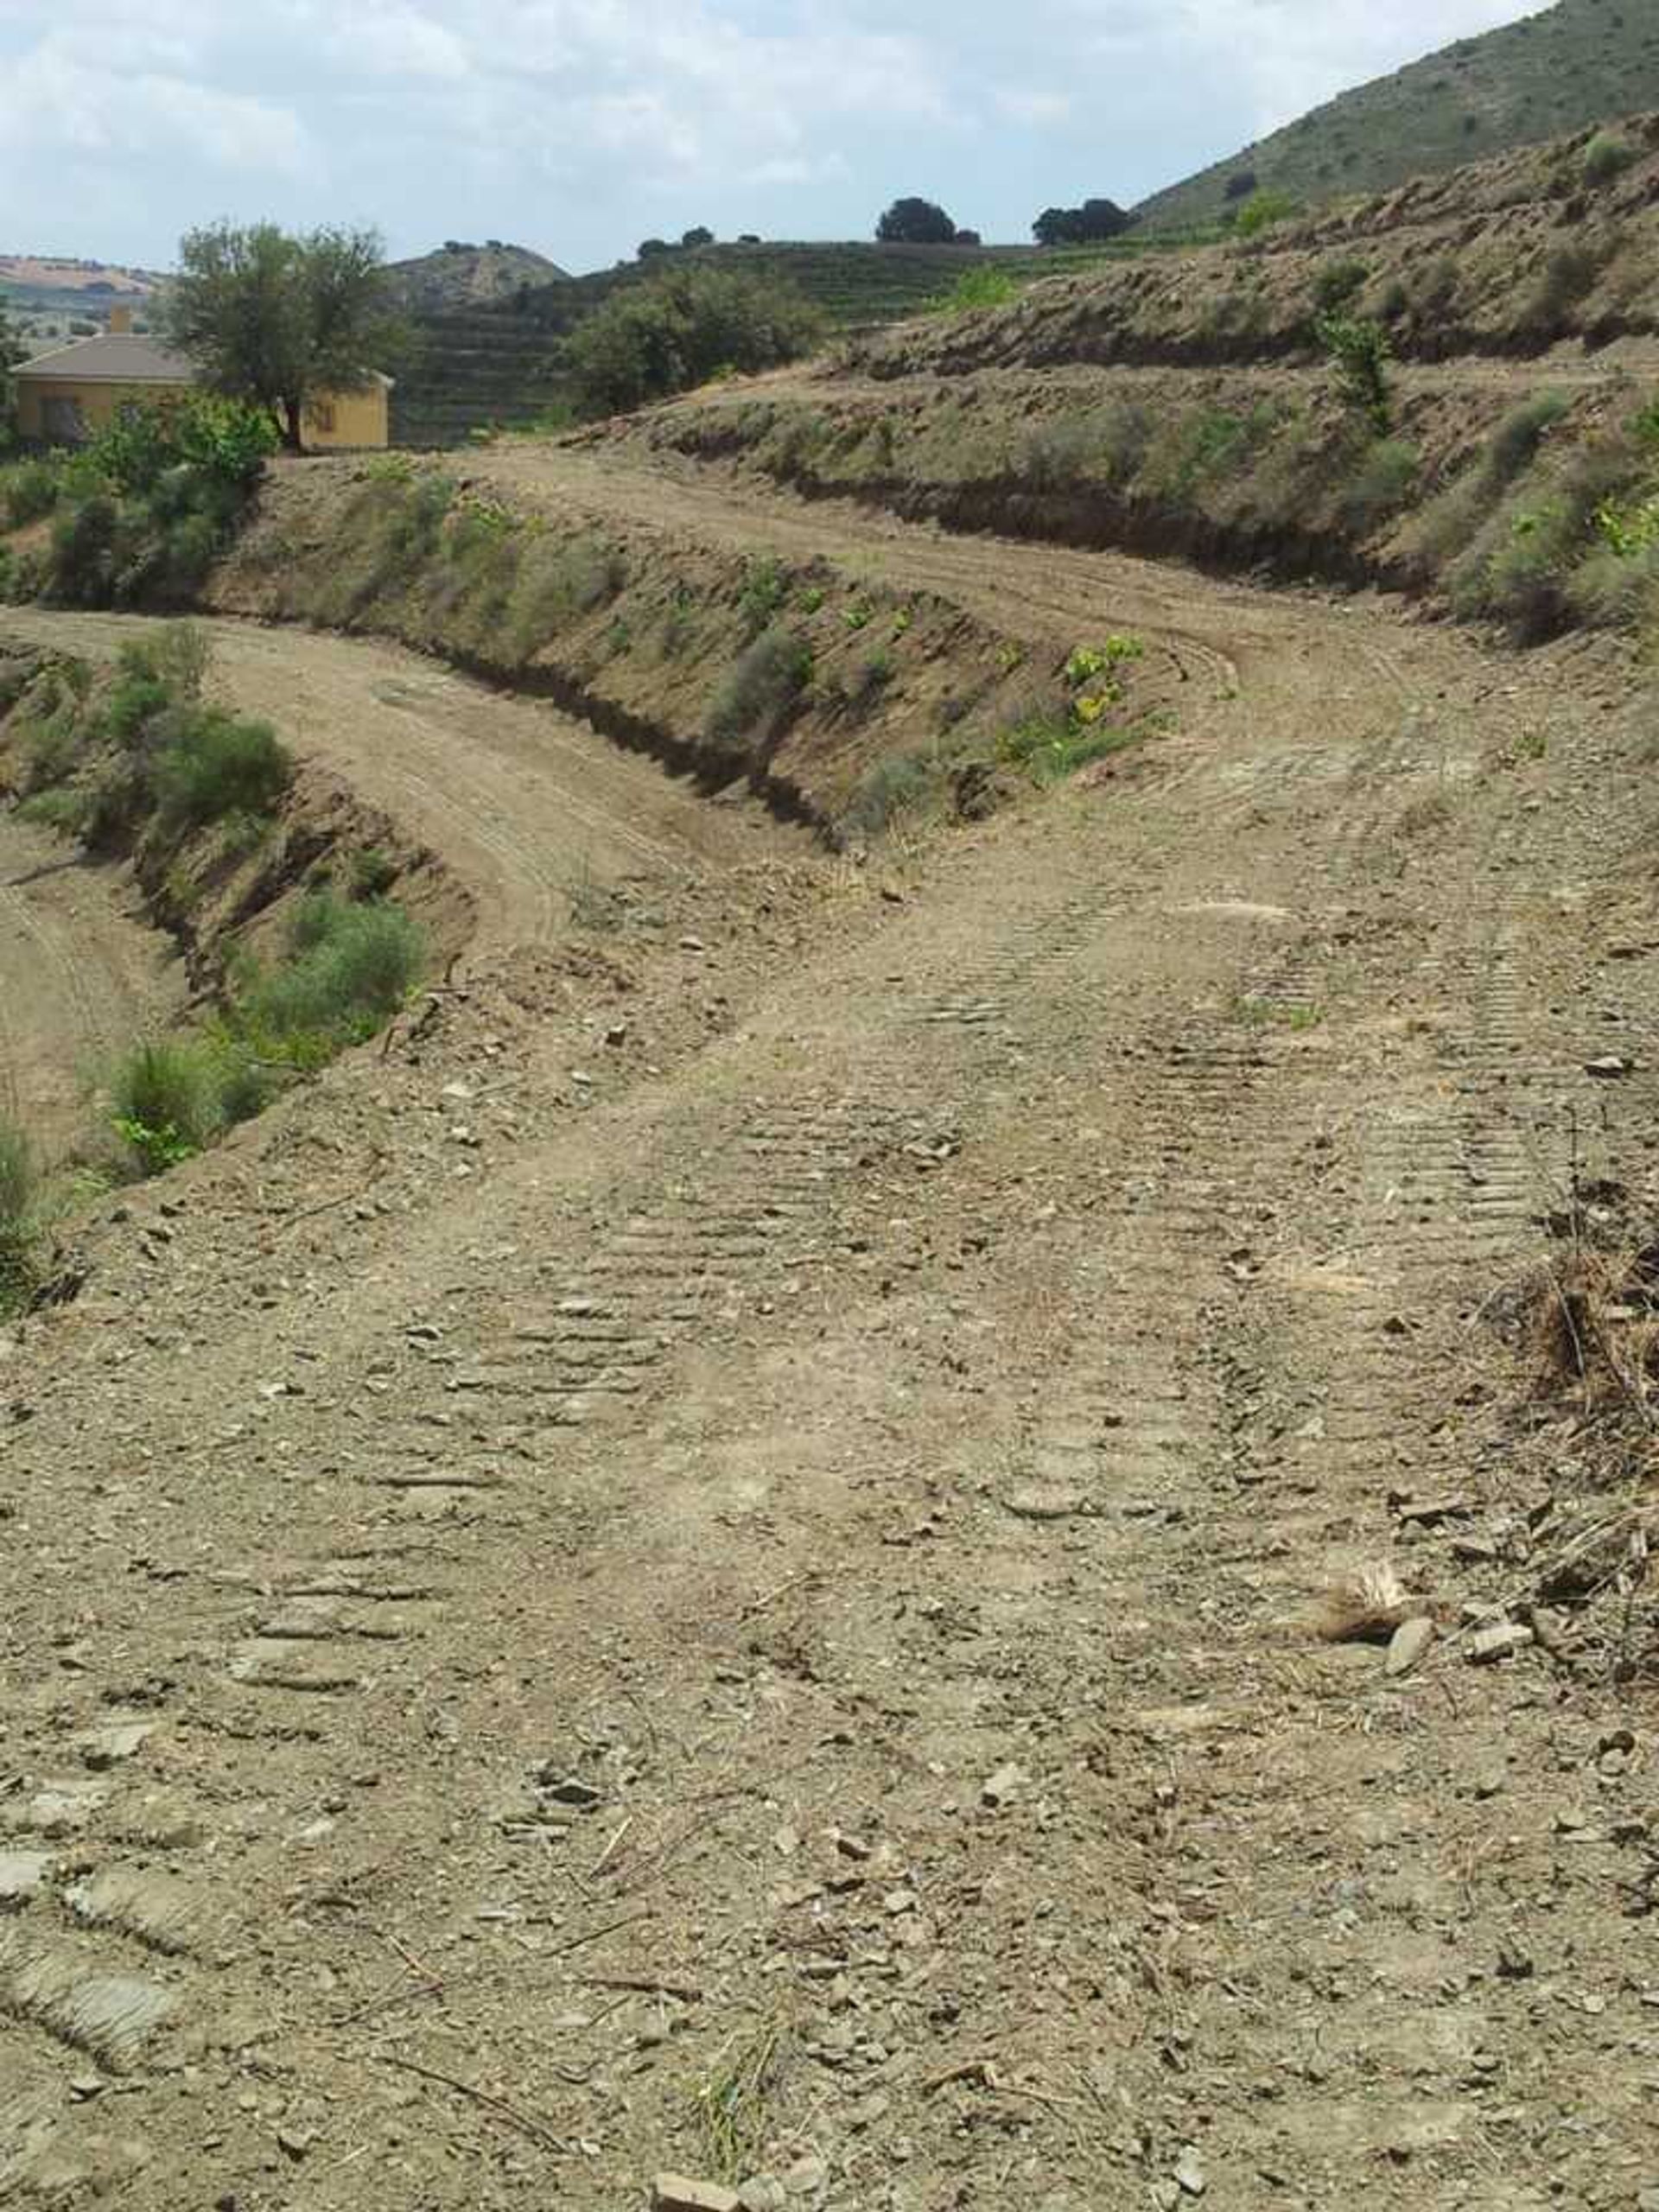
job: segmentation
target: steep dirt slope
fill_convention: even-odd
[[[771,549],[814,529],[869,565],[1016,605],[1038,637],[1133,620],[1188,658],[1192,711],[1115,773],[956,839],[870,897],[828,874],[810,943],[801,913],[709,871],[619,984],[627,935],[556,944],[541,996],[504,960],[159,1194],[87,1232],[84,1297],[29,1329],[4,1367],[0,1478],[19,1575],[0,1632],[11,1916],[0,1923],[0,2187],[26,2203],[102,2186],[114,2202],[314,2208],[643,2204],[658,2169],[748,2176],[750,2204],[907,2212],[1031,2203],[1057,2212],[1157,2203],[1630,2206],[1648,2181],[1651,1984],[1622,1912],[1647,1860],[1649,1770],[1592,1650],[1478,1669],[1455,1632],[1398,1680],[1374,1649],[1320,1645],[1309,1618],[1332,1573],[1382,1554],[1446,1612],[1523,1590],[1539,1500],[1484,1438],[1505,1357],[1483,1317],[1576,1162],[1649,1197],[1659,982],[1647,885],[1654,830],[1640,725],[1578,646],[1519,665],[1370,606],[1277,599],[1113,558],[929,535],[665,478],[656,496],[696,530]],[[558,456],[558,490],[627,512],[651,492],[636,470]],[[291,641],[359,704],[380,651]]]

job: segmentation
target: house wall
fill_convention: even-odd
[[[175,384],[124,385],[110,382],[78,382],[72,378],[19,378],[16,383],[18,429],[25,439],[40,440],[48,438],[47,402],[66,400],[78,404],[80,418],[90,435],[112,423],[120,407],[130,404],[140,404],[179,392],[187,387]]]
[[[87,435],[95,435],[113,422],[120,407],[179,395],[188,388],[175,383],[145,385],[22,378],[16,385],[19,432],[26,440],[57,442],[48,428],[48,401],[67,400],[76,403]],[[306,447],[318,450],[386,447],[389,442],[389,390],[377,382],[364,391],[322,397],[306,410],[302,431]]]
[[[302,441],[308,448],[320,450],[385,447],[389,442],[389,390],[384,384],[375,383],[362,391],[321,396],[307,407],[302,420]]]

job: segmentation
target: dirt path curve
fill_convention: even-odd
[[[79,860],[49,833],[0,813],[0,1111],[10,1116],[51,1156],[73,1138],[86,1122],[85,1089],[104,1056],[168,1018],[185,997],[184,978],[168,941],[144,925],[131,884],[122,871]]]
[[[501,696],[446,667],[389,645],[213,619],[213,684],[245,711],[269,718],[300,755],[321,761],[416,841],[429,844],[479,900],[479,944],[550,941],[564,931],[571,891],[587,880],[601,886],[622,877],[709,872],[756,857],[764,844],[798,850],[801,841],[770,822],[758,805],[715,809],[651,761],[623,753],[583,724],[537,702]],[[144,618],[10,609],[3,626],[19,637],[103,652],[143,628]]]
[[[0,1478],[14,1567],[0,1613],[0,2196],[354,2212],[642,2205],[657,2171],[768,2173],[752,2201],[810,2212],[1129,2212],[1182,2202],[1503,2212],[1560,2199],[1624,2212],[1646,2171],[1651,2012],[1618,1901],[1651,1777],[1605,1742],[1604,1687],[1521,1663],[1474,1669],[1448,1639],[1406,1680],[1308,1626],[1332,1571],[1383,1553],[1448,1605],[1502,1588],[1521,1508],[1477,1452],[1466,1400],[1491,1291],[1531,1257],[1564,1162],[1637,1179],[1659,1103],[1659,957],[1604,958],[1609,913],[1653,814],[1627,728],[1576,668],[1511,664],[1377,608],[1215,588],[1179,570],[911,532],[593,462],[480,457],[559,498],[782,550],[836,550],[978,594],[1026,594],[1046,636],[1133,624],[1191,641],[1195,693],[1179,743],[941,844],[899,898],[749,964],[705,923],[657,999],[630,1005],[634,1080],[552,1050],[501,991],[318,1086],[94,1239],[85,1296],[29,1336],[0,1400]],[[695,1050],[658,1056],[671,996],[717,1014]],[[1586,1067],[1614,1039],[1631,1072],[1610,1091]],[[1401,1498],[1445,1507],[1402,1532]]]
[[[747,548],[763,547],[802,562],[823,556],[898,590],[930,589],[1014,632],[1068,646],[1087,634],[1128,629],[1166,645],[1194,687],[1179,717],[1189,737],[1226,742],[1242,724],[1294,733],[1311,713],[1326,740],[1344,726],[1367,727],[1377,708],[1376,687],[1403,702],[1415,688],[1430,696],[1468,665],[1465,649],[1371,597],[1345,602],[1214,580],[1175,564],[986,536],[960,537],[836,500],[805,501],[761,480],[666,454],[647,465],[625,448],[506,442],[468,459],[468,474],[520,496],[545,497],[588,514],[620,513],[639,522]],[[1244,715],[1216,715],[1242,693]]]

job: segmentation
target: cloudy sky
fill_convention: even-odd
[[[899,193],[922,192],[992,238],[1020,238],[1040,207],[1098,194],[1128,202],[1225,153],[1340,89],[1453,39],[1532,11],[1528,0],[0,0],[0,251],[35,250],[164,267],[183,228],[219,215],[377,223],[397,256],[426,250],[446,237],[512,238],[580,270],[630,254],[640,238],[694,225],[794,238],[867,235],[879,209]]]

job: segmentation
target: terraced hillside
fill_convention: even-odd
[[[1643,0],[1558,0],[1560,3],[1480,36],[1466,37],[1389,75],[1356,88],[1142,202],[1135,213],[1148,229],[1185,228],[1216,219],[1227,209],[1229,186],[1243,176],[1313,204],[1355,193],[1386,191],[1420,174],[1446,171],[1491,153],[1538,142],[1659,105],[1659,16]]]
[[[413,319],[419,348],[393,396],[393,434],[397,443],[435,447],[460,444],[474,427],[527,427],[563,397],[556,358],[559,340],[620,287],[649,280],[654,264],[632,264],[519,292],[501,305],[434,309],[416,305]],[[1170,248],[1166,238],[1150,249],[1141,241],[1096,248],[946,248],[887,246],[854,242],[704,248],[673,259],[737,269],[795,285],[822,308],[834,327],[850,330],[884,326],[917,315],[949,291],[967,269],[994,264],[1021,283]]]

